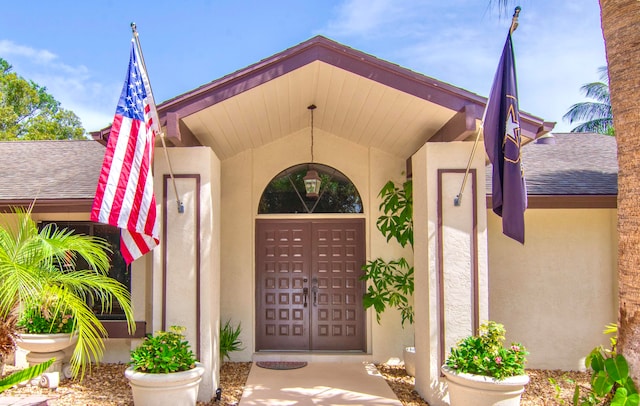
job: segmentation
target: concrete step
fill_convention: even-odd
[[[256,362],[261,361],[298,362],[302,361],[311,362],[351,363],[374,362],[372,355],[360,352],[315,352],[269,351],[261,351],[252,354],[252,361]]]

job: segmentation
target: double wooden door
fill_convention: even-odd
[[[364,239],[364,219],[327,220],[256,220],[256,350],[339,351],[365,351],[366,340],[362,299],[365,284],[360,279],[365,258]]]

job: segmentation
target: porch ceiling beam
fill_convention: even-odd
[[[439,142],[462,141],[476,134],[477,128],[477,122],[480,118],[479,106],[472,104],[467,104],[459,111],[430,138],[428,142]]]
[[[176,146],[182,147],[193,146],[198,146],[202,145],[200,142],[181,119],[178,113],[172,112],[167,112],[165,116],[166,120],[165,126],[166,130],[167,141]]]

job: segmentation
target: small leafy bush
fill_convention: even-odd
[[[585,395],[580,396],[579,386],[576,386],[573,399],[573,406],[609,405],[614,406],[638,406],[640,402],[640,396],[633,381],[629,375],[629,366],[623,355],[617,353],[616,347],[617,343],[617,325],[610,324],[605,327],[604,334],[614,334],[610,339],[611,349],[606,349],[602,346],[594,348],[585,360],[585,366],[592,369],[591,386]]]
[[[505,335],[506,331],[503,325],[492,321],[488,321],[480,326],[479,336],[470,336],[460,341],[457,346],[451,349],[451,353],[444,364],[458,372],[493,377],[500,380],[510,376],[524,375],[527,352],[524,346],[519,343],[514,343],[508,348],[504,348]]]
[[[241,326],[240,322],[235,328],[229,319],[225,324],[220,331],[220,356],[222,360],[226,359],[230,360],[230,353],[235,351],[239,351],[243,350],[242,345],[242,341],[238,338],[241,333]]]
[[[75,330],[75,320],[72,315],[59,309],[51,309],[46,306],[32,306],[20,314],[17,326],[22,333],[33,334],[47,334],[70,333]]]
[[[158,331],[153,336],[149,335],[135,350],[131,351],[131,359],[130,363],[136,371],[148,373],[167,373],[185,371],[195,368],[196,364],[195,356],[184,336],[185,327],[175,326],[171,326],[169,331]]]

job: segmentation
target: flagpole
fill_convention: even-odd
[[[159,121],[159,115],[158,115],[150,81],[148,78],[148,73],[144,59],[137,29],[135,22],[131,22],[131,27],[142,66],[147,76],[147,80],[150,94],[147,96],[151,98],[151,104],[154,111],[157,122],[159,132],[165,157],[169,168],[169,172],[172,182],[177,205],[178,213],[184,213],[184,206],[179,197],[171,163],[168,153],[165,141],[165,135],[161,128]]]
[[[486,105],[485,108],[481,123],[477,133],[473,148],[467,165],[460,190],[458,194],[454,199],[454,206],[460,206],[461,204],[463,193],[464,188],[465,188],[472,161],[475,155],[481,134],[483,133],[483,129],[486,112]],[[517,29],[518,25],[518,17],[522,7],[518,6],[514,9],[514,13],[512,17],[512,21],[509,32],[511,34]],[[487,103],[488,106],[488,100]]]

